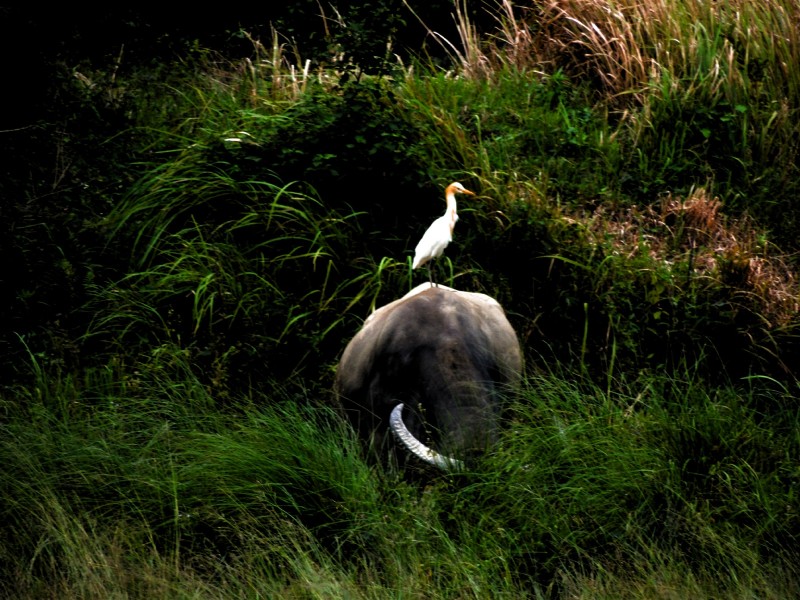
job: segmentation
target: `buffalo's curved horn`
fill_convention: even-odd
[[[399,403],[392,411],[390,418],[390,428],[396,438],[413,454],[422,460],[428,463],[444,470],[454,470],[463,469],[464,465],[462,461],[448,457],[428,447],[418,440],[407,428],[402,419],[402,415],[403,403]]]

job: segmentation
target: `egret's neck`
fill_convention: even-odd
[[[449,191],[446,195],[446,209],[445,213],[448,214],[455,215],[456,213],[457,207],[455,193]]]

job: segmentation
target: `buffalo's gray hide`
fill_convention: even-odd
[[[335,389],[342,408],[363,438],[372,439],[379,448],[385,443],[390,414],[397,403],[403,403],[402,421],[417,439],[450,456],[466,456],[483,449],[496,438],[500,405],[499,395],[518,385],[522,369],[522,355],[518,339],[500,304],[488,295],[460,291],[441,286],[433,287],[426,283],[416,288],[404,297],[376,310],[346,347],[337,369]]]

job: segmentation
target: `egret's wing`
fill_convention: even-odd
[[[449,220],[444,216],[436,219],[426,231],[416,247],[412,268],[416,268],[424,264],[429,260],[437,257],[441,255],[445,248],[452,240],[452,235]]]

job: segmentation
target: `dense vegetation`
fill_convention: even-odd
[[[86,30],[62,22],[64,36],[28,45],[42,77],[19,93],[1,136],[8,176],[0,183],[0,252],[4,258],[0,303],[0,459],[4,465],[0,589],[7,597],[309,597],[786,598],[799,593],[800,414],[797,405],[800,100],[800,7],[793,1],[654,2],[554,0],[486,7],[388,2],[349,3],[320,16],[318,3],[300,3],[255,22],[184,23],[162,35],[144,15],[126,10],[107,19],[120,27],[88,44]],[[492,294],[504,305],[525,349],[527,374],[521,393],[508,397],[502,442],[468,473],[445,475],[375,464],[331,407],[330,389],[338,355],[369,312],[428,278],[410,268],[411,251],[425,227],[443,211],[442,187],[456,179],[480,194],[459,204],[460,221],[439,271],[450,286]],[[36,30],[36,16],[19,19],[22,34]]]

